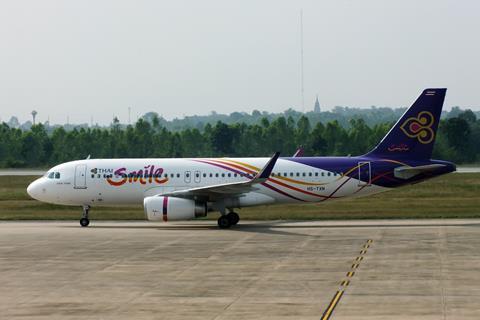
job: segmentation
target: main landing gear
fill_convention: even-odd
[[[83,211],[82,218],[80,220],[80,224],[82,227],[86,227],[88,226],[90,221],[89,220],[89,214],[90,206],[83,206]]]
[[[238,214],[232,211],[232,212],[229,213],[225,215],[221,215],[217,222],[219,227],[219,228],[224,229],[230,228],[231,226],[236,225],[239,221],[240,219]]]

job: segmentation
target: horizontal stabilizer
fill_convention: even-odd
[[[403,179],[409,179],[417,175],[422,173],[434,171],[434,170],[445,167],[445,165],[441,164],[430,164],[432,165],[415,166],[417,167],[404,166],[398,167],[394,169],[394,175],[396,178]]]

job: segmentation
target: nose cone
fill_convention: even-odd
[[[38,179],[30,183],[30,184],[27,188],[27,192],[29,195],[31,197],[37,200],[39,200],[40,190],[40,182]]]

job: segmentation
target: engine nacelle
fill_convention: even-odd
[[[161,220],[165,221],[174,220],[189,220],[198,217],[204,217],[207,213],[207,207],[206,203],[200,203],[193,200],[166,196],[152,196],[144,198],[144,210],[147,219],[151,221],[157,221]]]

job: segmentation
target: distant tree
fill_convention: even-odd
[[[372,131],[365,123],[364,119],[351,119],[350,122],[351,126],[348,132],[348,148],[349,152],[355,155],[359,155],[364,153],[371,147],[370,142],[370,138],[372,135]]]
[[[443,128],[450,147],[455,151],[455,154],[453,155],[457,161],[470,161],[474,158],[472,154],[469,149],[470,128],[469,123],[465,120],[461,118],[450,118],[445,121]]]
[[[43,125],[41,124],[32,126],[31,131],[24,132],[22,139],[22,149],[21,154],[22,160],[21,160],[24,164],[28,164],[34,167],[38,167],[47,162],[49,154],[46,154],[46,149],[49,149],[49,139]]]
[[[219,121],[212,130],[210,138],[210,142],[212,143],[212,147],[215,152],[218,156],[230,155],[234,154],[235,130],[231,128],[226,124],[220,121]]]
[[[94,158],[127,157],[133,158],[144,157],[205,157],[228,156],[269,156],[275,151],[281,151],[284,156],[291,156],[298,146],[302,145],[308,155],[356,155],[366,153],[379,142],[393,125],[392,120],[371,125],[363,117],[343,118],[342,123],[336,120],[326,121],[330,113],[312,114],[302,114],[291,110],[287,118],[283,116],[273,117],[268,114],[258,112],[256,120],[252,122],[239,122],[229,123],[219,120],[213,125],[207,122],[199,128],[195,128],[190,125],[180,129],[168,129],[162,119],[155,120],[155,115],[148,121],[142,118],[133,125],[121,126],[117,118],[109,128],[91,128],[87,126],[70,128],[36,125],[27,130],[12,127],[4,123],[0,124],[0,167],[47,166],[77,159],[82,159],[90,154]],[[480,121],[472,110],[458,112],[457,117],[452,117],[441,120],[434,149],[434,157],[461,163],[480,161]],[[338,108],[338,112],[350,113],[352,108]],[[249,117],[253,119],[250,115],[236,113],[235,117]],[[380,112],[384,108],[371,108]],[[217,115],[220,119],[226,115]],[[192,124],[197,122],[192,118]],[[175,122],[180,126],[182,122]]]
[[[312,152],[312,155],[320,156],[324,156],[327,155],[327,150],[328,146],[326,141],[324,137],[325,133],[325,126],[321,123],[317,123],[311,134],[310,141],[310,148]]]
[[[341,127],[337,121],[332,121],[334,122],[330,122],[326,125],[324,137],[327,142],[327,150],[328,154],[335,155],[344,155],[347,153],[349,154],[350,152],[346,150],[347,140],[348,140],[348,136],[344,128]]]
[[[297,123],[297,128],[295,137],[295,141],[296,147],[298,147],[303,146],[305,150],[307,153],[311,153],[311,127],[310,122],[308,118],[302,115],[299,119]]]
[[[476,122],[477,118],[475,114],[474,114],[472,110],[469,109],[462,112],[463,113],[458,114],[458,118],[462,119],[466,121],[470,124],[472,124]]]

